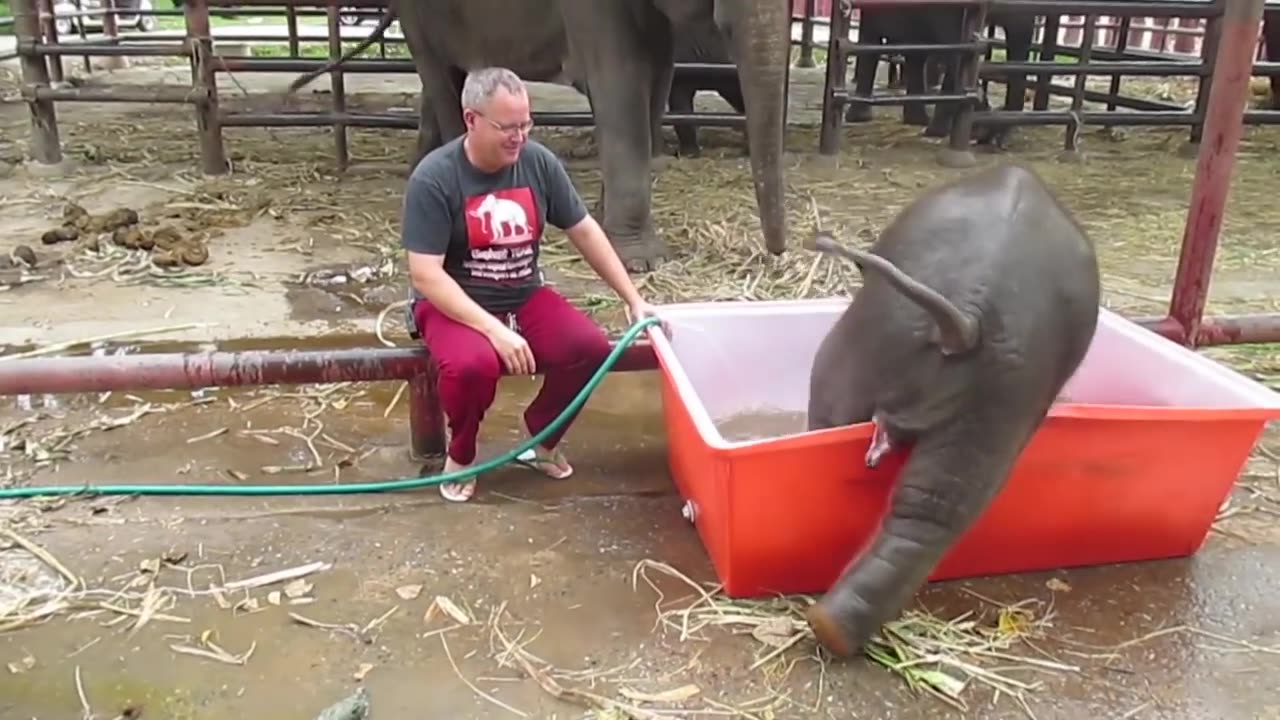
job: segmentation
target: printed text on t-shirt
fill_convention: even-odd
[[[534,242],[542,235],[532,193],[528,186],[497,190],[467,198],[465,202],[465,217],[469,256],[462,264],[473,278],[500,281],[519,281],[533,275]]]

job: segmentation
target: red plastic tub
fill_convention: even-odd
[[[1102,308],[1096,337],[1082,365],[1064,390],[1070,401],[1056,405],[1016,465],[1008,484],[983,516],[936,567],[931,580],[1186,556],[1197,551],[1268,420],[1280,418],[1280,394]],[[690,517],[729,596],[825,592],[856,550],[873,534],[902,461],[900,454],[871,470],[862,461],[873,431],[870,423],[813,432],[803,432],[810,366],[818,343],[848,303],[846,299],[768,302],[722,302],[664,306],[663,313],[674,331],[672,340],[650,332],[661,369],[671,471]],[[734,414],[758,409],[796,414],[781,435],[730,443],[716,426]]]

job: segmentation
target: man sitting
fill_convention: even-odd
[[[627,305],[632,322],[655,313],[637,291],[599,224],[592,218],[555,154],[527,136],[533,125],[527,91],[521,78],[505,68],[486,68],[469,73],[460,95],[466,134],[425,155],[410,175],[403,204],[402,243],[406,251],[414,321],[439,370],[439,395],[450,434],[444,471],[451,474],[474,463],[479,425],[494,399],[502,368],[514,374],[544,373],[543,387],[523,415],[530,434],[538,434],[564,410],[599,367],[612,348],[605,334],[591,319],[543,282],[538,267],[539,245],[547,222],[561,229],[597,273]],[[531,463],[556,479],[568,477],[573,469],[556,448],[569,422],[545,439]],[[439,485],[447,500],[466,501],[474,494],[475,478]]]

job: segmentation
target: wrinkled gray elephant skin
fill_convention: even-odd
[[[1091,240],[1036,174],[1015,165],[982,170],[926,192],[902,211],[867,252],[845,248],[821,232],[814,243],[819,250],[852,258],[865,282],[820,345],[812,365],[808,425],[812,430],[872,421],[875,433],[863,462],[873,468],[888,451],[908,453],[876,533],[854,557],[825,596],[808,610],[808,620],[819,641],[833,653],[845,657],[861,650],[873,634],[902,611],[956,540],[974,524],[1004,485],[1013,465],[1091,344],[1097,325],[1100,288],[1098,265]]]
[[[687,69],[682,73],[674,73],[667,105],[669,111],[675,113],[693,113],[695,94],[701,90],[714,91],[739,113],[745,114],[745,103],[736,69],[732,67],[732,59],[724,36],[708,17],[705,22],[697,22],[691,25],[674,27],[674,62],[679,63],[729,64],[733,74],[710,70]],[[688,157],[698,157],[700,153],[696,126],[687,122],[676,122],[674,126],[678,141],[678,155]],[[659,158],[665,146],[659,126],[655,126],[652,141],[652,155]],[[571,83],[580,93],[589,98],[589,91],[583,77],[575,77]]]
[[[789,59],[789,7],[775,0],[416,0],[393,0],[387,15],[378,27],[379,34],[397,16],[423,84],[421,117],[435,117],[436,137],[428,136],[430,123],[420,123],[419,153],[463,132],[458,101],[462,82],[467,71],[492,64],[508,67],[527,81],[573,84],[574,79],[584,79],[600,154],[602,223],[624,264],[632,271],[650,270],[666,257],[667,248],[651,223],[652,140],[658,134],[672,86],[675,28],[713,21],[723,34],[741,82],[753,183],[766,247],[776,255],[785,249],[782,160],[786,70]],[[373,35],[331,66],[301,77],[290,90],[294,90],[377,40]]]
[[[1263,18],[1262,34],[1264,39],[1264,49],[1266,61],[1271,63],[1280,62],[1280,10],[1265,10]],[[1280,109],[1280,75],[1272,75],[1269,80],[1270,94],[1266,108],[1271,109]]]

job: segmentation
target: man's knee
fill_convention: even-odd
[[[485,353],[475,352],[463,355],[451,357],[443,361],[436,359],[440,379],[468,386],[496,384],[501,377],[502,368],[496,352]]]
[[[588,322],[581,325],[577,331],[566,336],[566,354],[572,358],[571,365],[577,365],[588,364],[594,367],[599,365],[612,350],[611,343],[602,328],[592,322]]]

